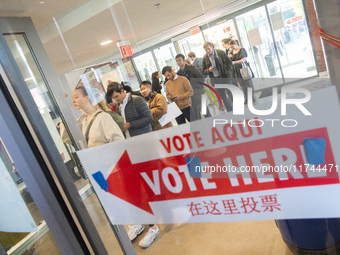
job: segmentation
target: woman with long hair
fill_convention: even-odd
[[[93,147],[101,145],[115,141],[124,139],[123,133],[117,124],[108,113],[103,112],[109,110],[106,103],[104,99],[98,104],[98,108],[93,105],[87,92],[85,87],[83,86],[75,89],[72,94],[72,101],[76,109],[84,112],[77,121],[83,134],[87,141],[89,147]]]
[[[153,73],[152,74],[152,90],[160,94],[161,94],[162,86],[162,82],[159,81],[160,77],[161,79],[161,74],[157,71]]]
[[[237,80],[241,87],[244,93],[245,99],[245,104],[247,104],[248,96],[248,87],[252,87],[252,101],[255,102],[254,93],[253,83],[251,79],[245,80],[243,78],[240,71],[243,67],[243,62],[249,68],[252,74],[253,79],[254,75],[247,61],[247,54],[246,50],[242,47],[237,45],[237,43],[235,40],[231,40],[229,43],[231,50],[232,48],[231,57],[232,63],[234,67],[234,74],[235,84]]]

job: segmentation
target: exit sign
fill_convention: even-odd
[[[223,29],[224,33],[230,32],[231,30],[231,28],[229,27],[227,27]]]
[[[195,26],[193,27],[192,27],[189,29],[192,36],[193,35],[200,33],[200,29],[199,26]]]
[[[124,46],[120,46],[120,49],[122,57],[123,58],[131,57],[133,55],[130,45],[126,45]]]

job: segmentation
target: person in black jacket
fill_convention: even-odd
[[[162,80],[160,83],[159,79],[161,78],[161,74],[157,71],[153,73],[152,74],[152,89],[153,91],[158,93],[161,94],[162,86]]]
[[[175,57],[177,64],[180,69],[177,73],[177,75],[186,77],[189,81],[194,90],[194,94],[191,99],[195,115],[197,119],[201,118],[200,110],[201,112],[201,96],[202,92],[205,93],[199,88],[203,88],[203,85],[197,82],[202,82],[202,84],[205,80],[202,74],[196,66],[186,64],[184,60],[185,56],[183,54],[179,54]],[[208,108],[206,112],[207,112],[206,117],[210,117],[211,116],[208,110]]]
[[[223,81],[227,84],[233,84],[233,67],[232,62],[229,58],[224,51],[216,49],[215,48],[212,42],[204,42],[203,47],[206,52],[205,56],[203,57],[202,64],[203,75],[209,75],[212,81],[212,85],[215,83],[213,78],[223,78]],[[224,89],[216,89],[220,96],[228,112],[233,110],[232,106],[227,97]],[[228,95],[232,101],[232,96],[231,91],[227,90]]]
[[[193,52],[190,52],[188,55],[189,59],[192,61],[192,65],[196,66],[199,69],[201,73],[203,73],[202,68],[202,58],[199,58],[195,56],[197,55]]]
[[[124,127],[124,134],[126,138],[129,138],[138,135],[147,133],[152,131],[151,122],[152,124],[153,117],[149,108],[144,98],[140,96],[134,95],[125,92],[124,88],[121,84],[117,83],[116,85],[111,87],[107,92],[109,96],[113,99],[118,102],[116,112],[122,116],[125,120]]]

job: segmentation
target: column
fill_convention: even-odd
[[[314,0],[314,4],[316,9],[316,12],[320,27],[325,30],[325,32],[333,36],[340,38],[340,32],[339,28],[340,22],[340,4],[339,0]],[[323,40],[323,44],[325,53],[326,60],[332,85],[336,85],[338,88],[338,94],[340,91],[340,74],[339,70],[340,66],[340,49],[327,42]]]

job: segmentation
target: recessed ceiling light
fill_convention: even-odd
[[[42,1],[40,2],[38,3],[40,4],[44,4],[46,2]]]
[[[101,45],[105,45],[113,42],[112,40],[107,40],[109,41],[106,41],[102,43],[101,44]]]
[[[33,79],[33,77],[28,77],[30,78],[27,78],[23,81],[28,81]]]

